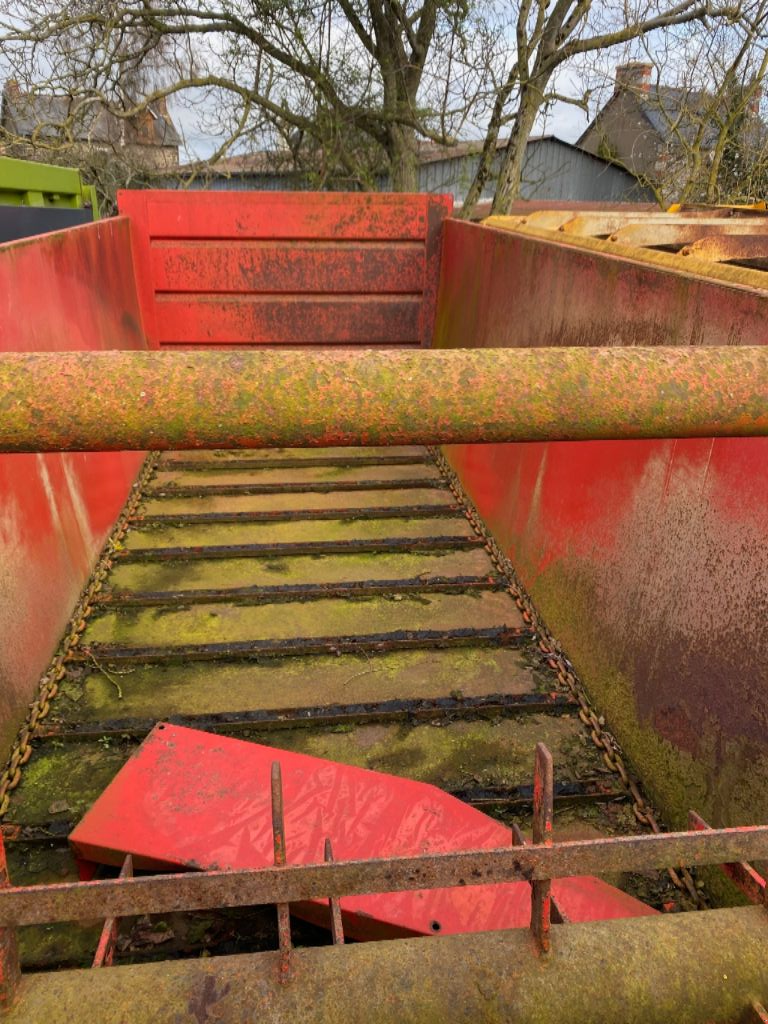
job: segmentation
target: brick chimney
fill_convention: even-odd
[[[19,84],[16,79],[8,79],[5,84],[3,92],[5,96],[11,99],[18,99],[21,95]]]
[[[648,93],[650,89],[653,64],[639,61],[633,61],[617,66],[615,70],[615,85],[614,92],[629,91],[637,93]]]

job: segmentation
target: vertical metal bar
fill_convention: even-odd
[[[271,793],[274,863],[275,867],[284,867],[286,863],[286,850],[282,780],[280,763],[276,761],[271,764]],[[277,903],[279,946],[280,952],[287,956],[291,949],[290,911],[288,903]]]
[[[557,924],[564,924],[569,923],[569,919],[560,907],[554,895],[550,892],[551,922]],[[512,846],[526,846],[527,842],[521,830],[517,824],[513,823],[511,828],[512,834]]]
[[[329,902],[331,918],[331,925],[332,939],[334,944],[344,944],[344,935],[340,904],[339,898],[330,897]],[[331,840],[328,836],[325,840],[324,851],[324,858],[325,862],[329,863],[333,862],[333,856]]]
[[[755,1000],[751,1004],[745,1018],[745,1024],[768,1024],[768,1012],[760,1001]]]
[[[119,918],[112,917],[105,920],[91,968],[112,967],[119,931]],[[121,879],[133,877],[133,859],[129,853],[125,858],[119,875]]]
[[[16,928],[0,928],[0,1012],[10,1007],[14,1000],[21,978],[21,973]],[[0,888],[10,887],[10,883],[4,841],[0,832]]]
[[[552,846],[553,792],[553,766],[552,755],[544,744],[540,742],[536,745],[534,772],[533,829],[533,844]],[[531,930],[542,952],[548,952],[550,947],[551,901],[551,880],[547,879],[532,882],[531,911]]]

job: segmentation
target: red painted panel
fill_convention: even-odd
[[[622,258],[450,219],[444,227],[445,242],[436,335],[438,345],[481,347],[513,347],[559,345],[672,345],[765,344],[765,322],[768,315],[768,293],[683,274]]]
[[[319,242],[278,243],[250,241],[154,242],[151,248],[153,277],[157,291],[194,292],[326,293],[421,293],[424,279],[425,250],[421,243],[353,243]]]
[[[134,260],[147,337],[152,346],[190,342],[204,344],[332,344],[343,342],[359,345],[377,344],[430,343],[433,331],[443,223],[452,206],[448,196],[341,193],[191,193],[144,191],[119,193],[120,210],[131,218]],[[391,305],[375,312],[372,305],[366,307],[374,328],[371,333],[345,305],[316,310],[323,321],[317,330],[302,312],[281,319],[264,307],[268,317],[264,324],[246,313],[246,329],[234,329],[231,308],[222,321],[222,333],[217,333],[215,319],[208,318],[202,330],[189,330],[190,309],[180,306],[178,323],[174,322],[175,308],[161,309],[162,293],[169,290],[207,292],[214,296],[238,292],[255,296],[316,292],[357,294],[373,299],[383,294],[411,294],[418,299],[416,324],[411,328],[411,310],[395,314]],[[271,320],[280,328],[276,335]]]
[[[53,455],[0,455],[0,745],[5,748],[20,724],[39,677],[48,662],[101,545],[119,511],[142,460],[141,453]],[[4,312],[0,320],[0,351],[23,351],[143,347],[140,313],[134,285],[127,220],[119,218],[0,246],[0,294]]]
[[[423,194],[412,195],[364,193],[262,192],[229,192],[121,191],[118,195],[119,211],[132,217],[141,205],[145,207],[153,238],[192,239],[216,238],[221,239],[258,238],[268,239],[423,240],[427,230],[427,213],[430,197]]]
[[[768,689],[764,669],[768,656],[768,447],[766,439],[699,439],[693,440],[458,446],[446,450],[488,524],[511,557],[546,620],[580,670],[592,694],[671,822],[683,825],[689,806],[699,806],[718,826],[768,820]],[[535,239],[456,222],[447,223],[438,322],[439,346],[509,347],[550,344],[763,344],[768,294],[691,277]]]
[[[512,841],[510,829],[434,786],[267,746],[162,723],[157,725],[72,832],[69,840],[81,860],[120,865],[128,852],[138,868],[242,869],[272,867],[274,862],[271,804],[271,765],[277,760],[281,767],[287,864],[322,863],[325,839],[330,837],[336,861],[508,847]],[[527,882],[344,897],[341,901],[346,936],[358,939],[376,939],[410,935],[448,934],[528,926],[532,896]],[[573,921],[655,915],[655,910],[593,877],[579,877],[554,881],[555,896],[564,914]],[[292,904],[295,915],[328,926],[327,900]]]
[[[341,344],[398,343],[418,342],[420,299],[412,297],[368,296],[353,297],[299,296],[244,296],[221,298],[217,296],[182,297],[160,294],[157,303],[157,335],[161,344],[182,342],[214,345],[218,343],[263,344],[277,345],[300,338],[305,345]]]

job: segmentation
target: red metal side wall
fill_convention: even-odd
[[[143,458],[141,453],[50,455],[0,455],[0,747],[5,751],[24,716],[38,679],[57,644],[93,562],[122,505]],[[145,347],[132,267],[128,223],[123,217],[0,246],[0,351],[47,351]]]
[[[432,338],[439,267],[441,222],[451,209],[450,197],[324,193],[220,192],[131,191],[119,193],[120,210],[131,217],[135,262],[148,338],[153,346],[336,345],[392,346],[428,344]]]
[[[673,442],[606,442],[463,446],[446,452],[500,542],[513,560],[548,623],[569,652],[593,696],[663,810],[678,825],[690,807],[702,807],[714,825],[768,821],[768,453],[768,439],[705,439]],[[442,347],[646,344],[758,344],[766,342],[768,294],[660,270],[558,244],[457,222],[447,223],[435,343]]]

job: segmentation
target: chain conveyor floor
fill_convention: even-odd
[[[533,753],[536,741],[545,741],[555,760],[555,835],[573,838],[641,831],[619,779],[610,771],[544,657],[483,537],[431,451],[419,447],[167,454],[159,458],[128,532],[112,553],[112,569],[87,618],[87,628],[69,655],[65,675],[3,824],[13,883],[30,884],[75,878],[76,870],[67,845],[67,834],[156,722],[163,719],[429,782],[527,831],[530,824]],[[116,962],[276,947],[274,910],[256,910],[178,915],[122,922]],[[100,923],[23,929],[21,936],[23,967],[36,970],[91,963]],[[687,907],[665,874],[607,879],[660,908]],[[329,942],[327,934],[295,922],[297,944]]]

